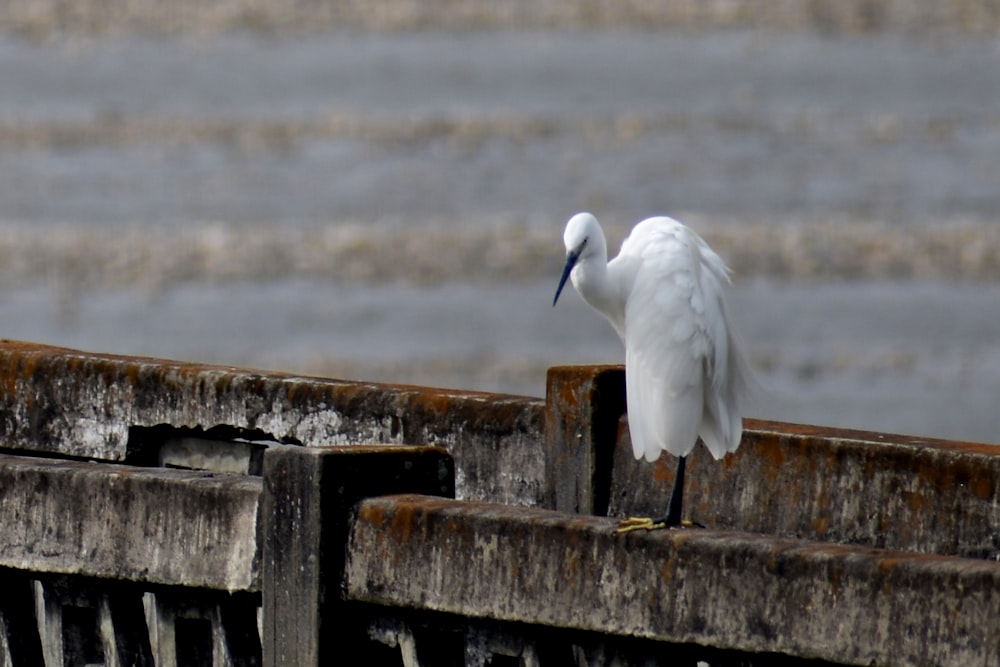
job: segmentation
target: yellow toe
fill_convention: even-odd
[[[619,521],[618,527],[614,532],[615,536],[638,530],[645,530],[647,531],[665,528],[664,522],[655,522],[651,517],[630,517]]]

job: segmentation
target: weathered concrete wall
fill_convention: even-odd
[[[445,447],[456,458],[458,496],[519,504],[537,504],[542,494],[544,405],[541,399],[312,378],[169,361],[87,353],[15,341],[0,341],[0,447],[115,461],[127,461],[129,428],[164,425],[207,430],[221,425],[256,432],[278,441],[313,446],[344,444],[425,444]]]
[[[363,501],[351,529],[346,574],[346,593],[353,599],[380,604],[427,609],[466,616],[761,652],[772,651],[857,665],[997,665],[1000,640],[1000,563],[775,538],[767,535],[711,530],[676,530],[613,536],[614,520],[495,505],[457,502],[420,496],[396,496]],[[462,566],[469,554],[476,554],[476,567]]]
[[[275,445],[265,452],[263,477],[161,469],[0,454],[0,648],[0,666],[83,664],[111,667],[202,665],[214,667],[269,664],[294,666],[335,664],[329,658],[340,619],[331,609],[340,598],[347,519],[357,500],[370,494],[409,492],[454,496],[454,468],[451,458],[440,448],[391,445],[313,448]]]
[[[0,566],[42,573],[47,572],[227,590],[254,590],[258,585],[257,517],[261,478],[187,471],[136,468],[128,466],[0,455],[0,526],[4,527],[0,545]]]
[[[690,456],[685,487],[685,516],[709,527],[901,550],[1000,560],[1000,446],[760,421],[747,419],[741,449],[717,462],[701,447]],[[552,484],[575,491],[551,495],[557,501],[547,507],[573,512],[580,506],[605,506],[610,516],[663,516],[674,479],[676,459],[664,456],[653,465],[633,458],[622,401],[608,400],[608,395],[624,395],[624,376],[620,368],[593,366],[549,369],[547,451],[554,464],[547,477]]]
[[[717,463],[697,453],[688,467],[687,514],[709,528],[612,537],[613,515],[661,513],[672,481],[674,461],[634,462],[624,421],[623,374],[621,367],[551,368],[546,400],[338,381],[78,352],[4,340],[0,349],[0,551],[0,663],[36,664],[61,641],[102,632],[104,664],[153,663],[152,654],[171,655],[196,634],[204,646],[219,644],[212,666],[240,662],[220,655],[242,651],[246,664],[324,664],[348,642],[383,643],[369,653],[417,663],[484,664],[466,660],[483,641],[537,665],[547,643],[581,664],[641,665],[680,646],[691,661],[768,665],[768,654],[859,664],[1000,664],[1000,448],[748,420],[741,450]],[[145,450],[195,433],[199,460],[237,435],[279,441],[239,446],[250,474],[166,470]],[[50,638],[29,637],[35,613],[44,613]],[[156,622],[139,618],[142,605],[158,609]],[[427,634],[447,619],[453,634]],[[461,502],[440,499],[400,493],[465,497]],[[266,451],[254,471],[255,447]]]
[[[262,523],[263,561],[263,659],[270,666],[330,665],[350,654],[343,642],[350,641],[347,619],[339,606],[349,516],[355,503],[363,497],[409,491],[454,497],[454,470],[452,460],[443,449],[427,447],[368,446],[313,449],[293,447],[273,448],[265,455]]]
[[[892,549],[1000,560],[1000,448],[993,445],[922,439],[911,437],[752,420],[747,420],[743,443],[737,452],[716,463],[704,449],[697,452],[688,463],[686,479],[687,516],[709,527]],[[634,462],[625,424],[615,452],[616,464],[612,492],[611,515],[643,515],[665,511],[674,474],[673,461],[664,459],[651,466]]]

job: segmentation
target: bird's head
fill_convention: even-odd
[[[589,257],[598,252],[598,247],[604,243],[603,234],[597,221],[592,214],[583,212],[576,214],[568,221],[564,233],[564,242],[566,250],[566,260],[553,302],[554,307],[566,282],[569,278],[573,269],[581,259]]]

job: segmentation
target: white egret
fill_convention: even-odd
[[[654,217],[639,222],[623,242],[619,254],[608,263],[604,231],[592,214],[579,212],[568,221],[565,230],[566,263],[552,305],[556,303],[568,277],[587,303],[608,319],[626,346],[626,398],[629,430],[635,458],[654,462],[664,450],[680,458],[666,516],[658,520],[632,517],[621,522],[618,532],[680,525],[686,457],[693,451],[699,435],[715,460],[737,449],[742,437],[742,407],[751,385],[751,373],[729,325],[722,286],[729,283],[729,269],[701,237],[684,225],[668,217]]]

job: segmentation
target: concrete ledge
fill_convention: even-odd
[[[543,448],[544,402],[539,399],[482,393],[302,377],[279,373],[133,357],[89,353],[23,342],[0,340],[0,447],[115,461],[127,461],[129,428],[161,426],[208,429],[221,425],[263,433],[279,442],[309,446],[373,444],[432,445],[446,447],[456,461],[457,494],[461,497],[530,505],[538,503],[544,484]]]
[[[260,478],[82,462],[43,460],[0,454],[0,525],[4,533],[0,545],[0,566],[32,571],[81,575],[233,591],[258,589],[257,516],[262,483]]]
[[[917,552],[1000,560],[1000,446],[924,439],[905,436],[748,420],[740,450],[716,463],[702,447],[691,458],[686,479],[686,515],[710,527]],[[675,460],[665,456],[654,465],[633,461],[627,430],[623,422],[614,456],[616,462],[611,494],[613,515],[663,515],[674,476]]]
[[[702,446],[691,455],[686,473],[685,516],[709,527],[882,548],[1000,560],[1000,446],[746,419],[740,450],[716,462]],[[548,374],[547,446],[550,486],[564,491],[550,494],[553,509],[619,516],[663,516],[674,479],[676,459],[665,455],[653,464],[634,460],[624,410],[624,372],[616,366],[553,367]]]
[[[494,620],[531,623],[672,642],[690,642],[754,652],[775,652],[848,664],[995,664],[1000,634],[1000,563],[810,542],[743,533],[695,529],[613,536],[614,520],[417,496],[393,496],[361,501],[350,533],[345,579],[346,596],[356,601],[426,609]]]

